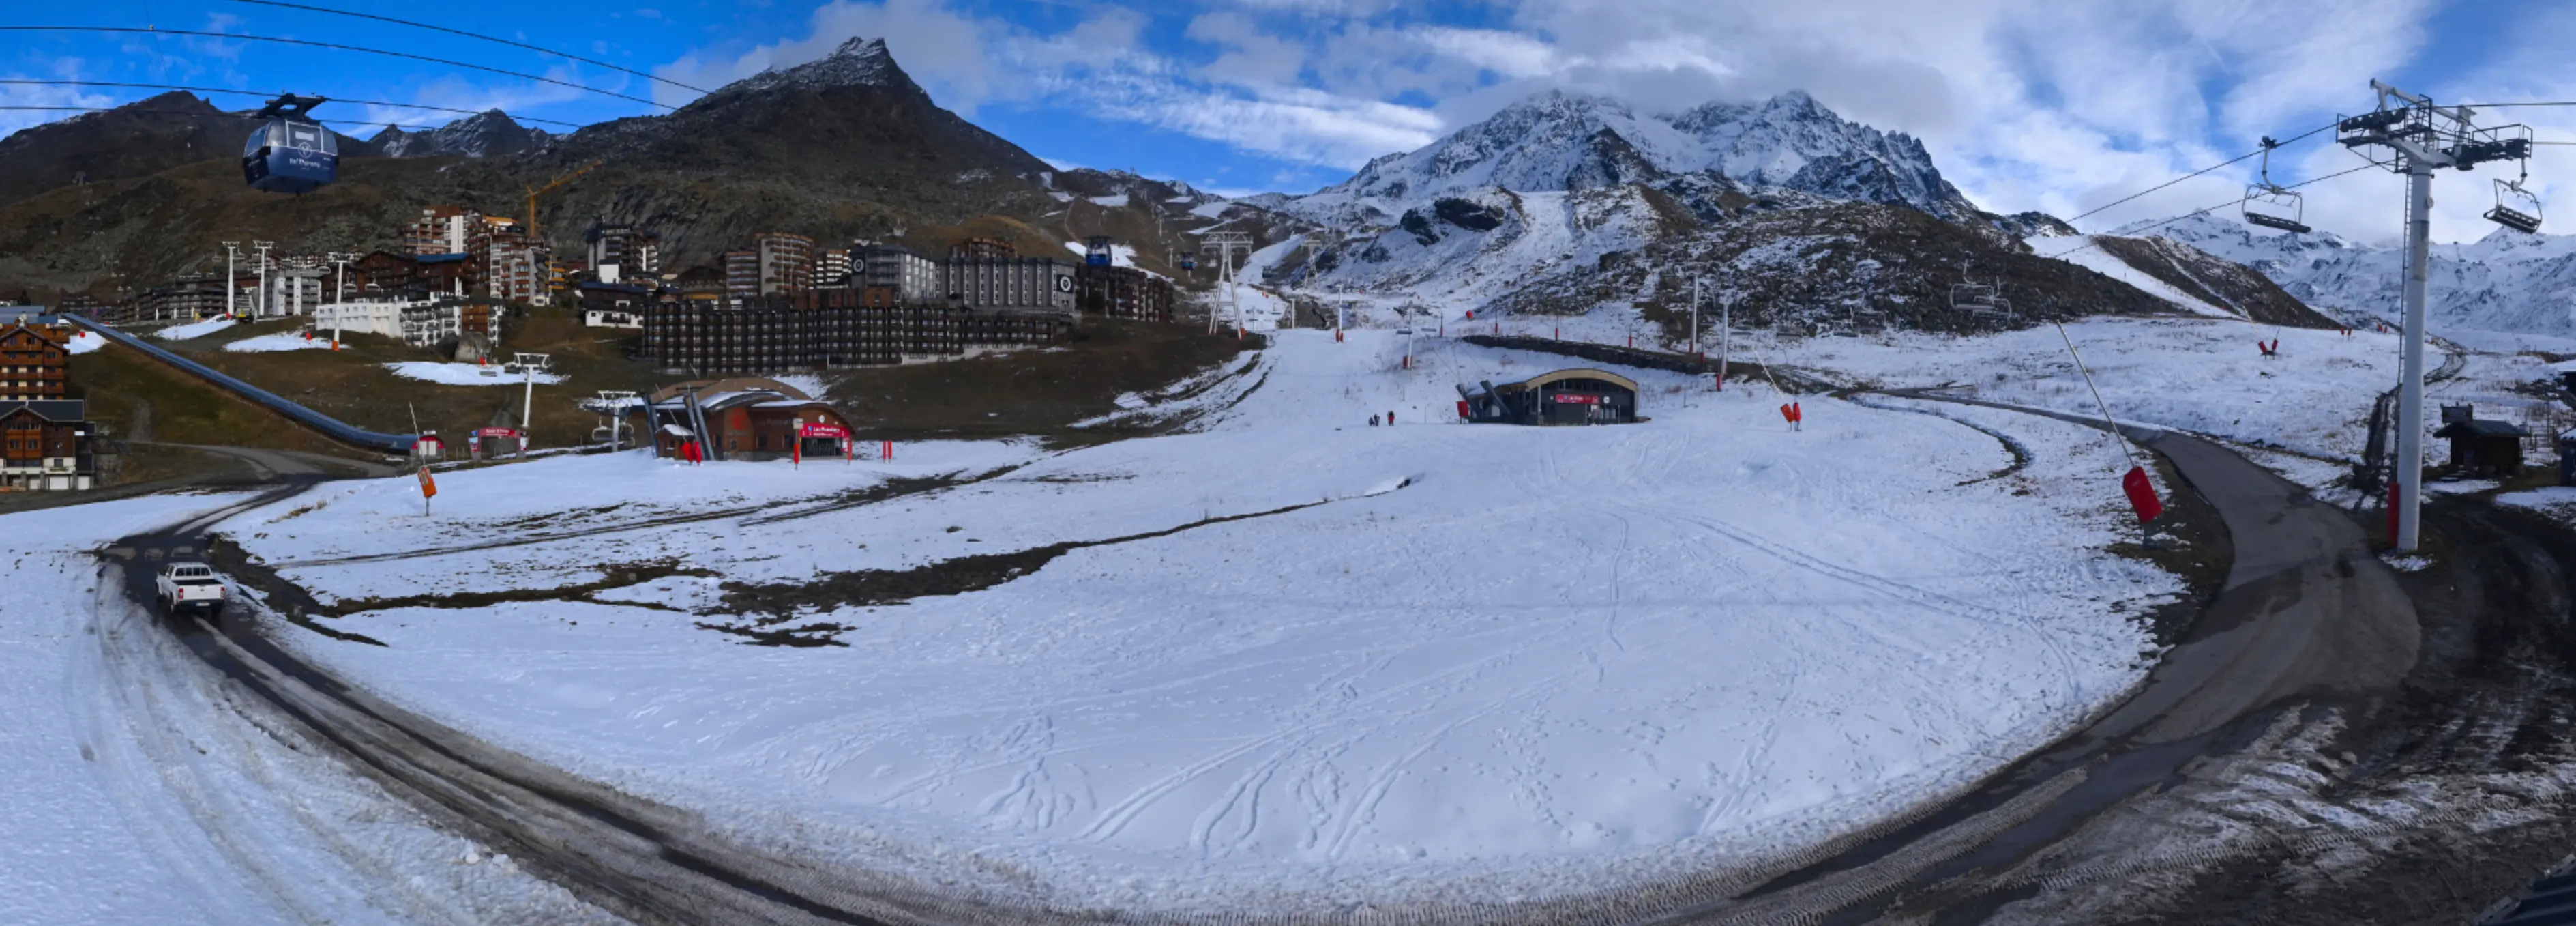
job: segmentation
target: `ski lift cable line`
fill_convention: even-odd
[[[171,110],[134,109],[130,107],[101,107],[34,105],[0,105],[0,111],[65,112],[126,112],[151,115],[230,118],[261,121],[263,117],[253,114],[222,112],[212,114]],[[385,126],[410,130],[434,130],[444,127],[435,125],[395,123],[366,120],[309,118],[305,120],[318,123],[363,126]]]
[[[2069,224],[2194,178],[2263,154],[2268,149],[2260,148],[2239,156],[2174,178],[2166,182],[2077,215],[2067,220]],[[2320,127],[2279,142],[2270,147],[2283,147],[2336,127],[2331,123]]]
[[[72,86],[173,90],[209,94],[227,94],[267,98],[288,95],[283,91],[260,91],[180,85],[76,80],[53,80],[0,78],[0,85]],[[326,97],[333,102],[477,115],[485,111],[434,105]],[[516,121],[548,123],[576,127],[586,124],[573,121],[522,116],[504,112]]]
[[[2178,216],[2135,229],[2133,235],[2145,233],[2200,215],[2242,204],[2248,197],[2241,196],[2232,200],[2184,213]],[[2282,186],[2285,191],[2337,178],[2379,166],[2374,164],[2366,164],[2361,166],[2295,183]],[[2098,236],[2087,236],[2096,239],[2083,245],[2060,252],[2041,256],[2050,259],[2058,259],[2099,246]]]
[[[552,49],[488,35],[432,24],[355,11],[272,0],[229,0],[233,2],[346,16],[427,29],[514,47],[614,70],[704,95],[711,91],[648,73]]]
[[[678,108],[668,104],[568,81],[493,67],[416,54],[350,45],[291,38],[198,30],[168,30],[132,27],[35,25],[0,25],[0,32],[93,32],[119,34],[169,35],[227,40],[256,41],[364,53],[463,68],[545,83],[602,95],[668,110]]]

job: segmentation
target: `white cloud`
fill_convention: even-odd
[[[1921,137],[1945,173],[1985,208],[2073,215],[2250,149],[2257,135],[2289,135],[2368,104],[2367,79],[2417,62],[2439,0],[1949,0],[1940,4],[1855,0],[1496,0],[1481,27],[1428,22],[1418,6],[1383,0],[1203,0],[1185,12],[1148,4],[1087,6],[1081,24],[1053,35],[958,12],[939,0],[837,0],[815,11],[809,37],[746,49],[692,54],[662,71],[685,80],[723,81],[821,56],[850,35],[881,35],[941,104],[965,111],[994,100],[1024,100],[1219,141],[1246,153],[1322,169],[1351,169],[1378,155],[1419,146],[1535,91],[1555,87],[1609,94],[1651,111],[1804,90],[1849,119]],[[2563,11],[2515,30],[2512,68],[2496,67],[2465,88],[2576,96],[2576,78],[2555,38],[2576,25],[2576,12]],[[2314,225],[2372,239],[2394,230],[2394,198],[2359,175],[2319,185],[2308,201]],[[2253,173],[2250,163],[2187,182],[2087,220],[2088,229],[2168,216],[2235,197]],[[2282,153],[2274,178],[2293,183],[2359,163],[2322,136]],[[2439,227],[2446,236],[2481,233],[2462,192],[2444,192]],[[1179,23],[1180,45],[1150,46],[1145,28],[1156,15]],[[2576,149],[2548,149],[2541,162],[2576,161]],[[2576,111],[2550,129],[2576,141]]]
[[[74,87],[19,84],[0,84],[0,106],[65,107],[113,107],[121,102],[107,95]],[[59,121],[73,114],[58,110],[0,110],[0,137],[39,124]],[[65,57],[47,61],[50,72],[31,75],[21,72],[7,72],[0,75],[16,79],[41,79],[76,80],[85,77],[83,59]]]

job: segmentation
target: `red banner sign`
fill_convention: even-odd
[[[1603,403],[1603,397],[1599,395],[1574,393],[1558,393],[1552,396],[1552,401],[1564,404],[1578,404],[1597,405]]]
[[[483,427],[473,432],[474,437],[515,438],[520,437],[520,432],[516,429],[504,427]]]
[[[824,423],[803,424],[800,434],[805,437],[825,437],[839,439],[847,439],[850,435],[850,431],[842,426]]]
[[[2143,467],[2134,466],[2123,478],[2124,490],[2142,524],[2151,522],[2163,513],[2163,507]]]

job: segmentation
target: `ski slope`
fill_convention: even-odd
[[[634,455],[544,461],[444,475],[438,514],[422,517],[407,479],[343,484],[240,518],[232,536],[296,581],[339,600],[598,584],[620,564],[671,562],[689,571],[587,594],[474,607],[395,606],[335,619],[383,648],[296,634],[285,642],[353,681],[502,745],[837,860],[1063,908],[1344,912],[1466,897],[1562,898],[1715,867],[1753,868],[1960,788],[2110,704],[2139,679],[2150,645],[2131,615],[2179,593],[2174,577],[2103,550],[2134,530],[2114,490],[2118,458],[2098,432],[2037,418],[2012,425],[2032,462],[1937,410],[1880,408],[1807,397],[1805,430],[1792,433],[1766,389],[1705,393],[1705,379],[1641,370],[1648,424],[1547,429],[1454,424],[1454,383],[1527,377],[1562,360],[1420,338],[1411,370],[1391,333],[1290,331],[1228,376],[1153,401],[1187,431],[1054,453],[1023,444],[947,443],[878,464],[676,466]],[[801,586],[835,574],[930,576],[962,559],[1070,542],[1090,543],[1026,563],[998,585],[864,606],[805,604],[771,615],[727,595],[748,585]],[[855,508],[823,504],[884,479],[945,474],[958,484]],[[838,645],[766,648],[706,625],[818,629]],[[723,517],[621,531],[618,524],[740,506],[793,520]],[[595,532],[532,545],[490,545],[569,527]]]

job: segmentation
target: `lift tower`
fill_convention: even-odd
[[[2397,529],[2393,547],[2402,552],[2416,551],[2420,542],[2420,508],[2424,434],[2422,400],[2432,174],[2435,169],[2448,167],[2466,171],[2484,163],[2507,160],[2528,161],[2532,136],[2527,126],[2478,127],[2471,107],[2435,105],[2430,99],[2373,80],[2377,101],[2375,110],[2337,121],[2338,142],[2364,157],[2408,178],[2406,255],[2403,273],[2403,361],[2397,422],[2398,456],[2395,467]]]
[[[1212,231],[1201,234],[1200,253],[1213,253],[1219,261],[1219,281],[1226,289],[1229,304],[1234,314],[1238,338],[1243,337],[1244,321],[1236,286],[1235,270],[1239,258],[1247,258],[1252,251],[1253,239],[1251,234],[1244,232]],[[1219,331],[1216,313],[1212,303],[1209,314],[1209,334],[1215,334]]]

